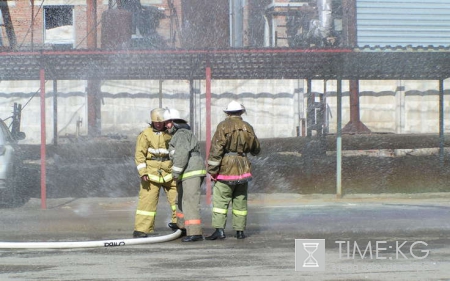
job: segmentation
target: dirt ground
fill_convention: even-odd
[[[367,193],[398,193],[443,192],[450,191],[449,182],[450,177],[448,152],[441,157],[439,153],[440,139],[438,135],[417,135],[372,134],[368,135],[343,135],[342,140],[342,194]],[[139,182],[134,162],[134,140],[117,140],[105,137],[92,140],[86,140],[47,147],[47,156],[46,189],[47,197],[91,197],[95,196],[114,197],[136,196],[138,192]],[[331,194],[336,193],[336,136],[330,135],[321,142],[314,138],[299,137],[293,138],[261,139],[262,151],[260,155],[251,158],[254,178],[250,185],[250,191],[269,193],[281,192],[305,194],[322,193]],[[31,188],[33,197],[40,197],[40,146],[25,146],[24,150],[28,156],[27,165],[27,181]],[[445,136],[444,147],[450,147],[450,136]]]

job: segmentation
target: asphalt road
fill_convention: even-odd
[[[380,194],[376,195],[360,194],[337,199],[332,195],[264,194],[249,194],[248,239],[238,240],[234,238],[230,219],[226,231],[228,237],[222,241],[204,241],[185,244],[178,239],[161,243],[111,247],[53,249],[0,249],[0,280],[338,280],[450,280],[450,194],[446,193],[422,194]],[[47,209],[42,209],[40,199],[34,198],[20,208],[2,209],[0,236],[3,242],[37,242],[86,241],[131,238],[137,198],[132,197],[112,198],[56,198],[47,200]],[[320,262],[320,271],[305,271],[299,255],[303,250],[299,245],[296,249],[296,239],[325,239],[325,252],[324,263],[317,252],[312,256]],[[156,229],[158,236],[172,233],[166,226],[169,216],[168,203],[161,197],[157,219]],[[204,198],[202,202],[202,214],[205,235],[212,233],[210,207]]]

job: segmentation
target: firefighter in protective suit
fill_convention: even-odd
[[[174,230],[179,229],[183,229],[187,236],[182,238],[182,242],[193,242],[203,240],[200,210],[201,185],[206,175],[206,169],[204,160],[200,153],[200,148],[196,137],[191,130],[186,120],[182,119],[178,110],[167,108],[164,114],[165,125],[169,133],[173,135],[169,145],[169,154],[173,163],[172,170],[172,175],[177,184],[178,197],[177,206],[177,224],[173,223],[169,223],[169,227]]]
[[[236,239],[245,239],[244,231],[246,227],[247,219],[247,205],[248,183],[252,178],[251,171],[251,164],[247,156],[248,154],[255,155],[259,154],[260,150],[260,143],[251,125],[243,120],[241,116],[245,111],[245,106],[235,101],[231,101],[224,111],[227,115],[226,119],[218,124],[214,135],[211,142],[211,147],[209,153],[207,171],[215,182],[213,193],[212,226],[216,229],[213,234],[204,238],[208,240],[222,239],[226,238],[224,230],[226,225],[228,208],[231,201],[232,207],[232,220],[233,228],[236,232]]]
[[[146,237],[154,231],[154,225],[160,190],[162,188],[165,192],[172,211],[171,222],[176,224],[176,200],[177,196],[176,183],[172,178],[172,162],[169,157],[168,144],[172,136],[166,132],[163,116],[165,110],[162,108],[156,108],[151,111],[151,126],[142,131],[137,138],[135,154],[135,162],[141,180],[140,187],[138,204],[135,217],[135,225],[133,235],[134,238],[139,238]]]

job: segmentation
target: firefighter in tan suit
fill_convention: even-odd
[[[248,182],[252,179],[251,168],[251,164],[247,156],[248,154],[255,155],[260,154],[260,143],[251,125],[242,119],[241,115],[245,112],[245,107],[236,101],[231,101],[224,111],[227,115],[224,121],[220,122],[212,139],[209,154],[207,171],[215,182],[213,193],[212,226],[217,229],[213,234],[204,238],[208,240],[225,239],[226,237],[224,230],[226,225],[227,219],[228,208],[231,202],[232,208],[232,220],[233,228],[236,232],[236,239],[245,239],[244,231],[246,227],[247,217],[247,206]]]
[[[156,108],[151,111],[151,126],[142,131],[137,138],[135,156],[135,161],[139,175],[141,179],[138,204],[135,217],[135,224],[133,237],[138,238],[147,237],[147,234],[153,232],[158,201],[161,187],[165,192],[172,211],[171,222],[176,224],[176,202],[177,196],[176,183],[172,178],[172,163],[169,158],[168,145],[172,136],[166,132],[163,118],[164,108]]]

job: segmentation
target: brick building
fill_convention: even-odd
[[[1,15],[1,39],[2,47],[16,50],[65,49],[75,49],[102,48],[102,32],[114,31],[118,33],[129,31],[130,40],[138,42],[144,37],[142,29],[136,28],[137,23],[152,25],[152,16],[158,22],[155,28],[162,40],[170,47],[179,46],[180,42],[179,38],[181,1],[151,0],[132,1],[94,0],[50,0],[36,1],[0,1]],[[129,13],[133,18],[131,27],[127,25],[126,17],[122,14],[108,14],[108,9],[117,9],[119,6]],[[109,26],[102,25],[104,19],[108,20]],[[117,39],[117,36],[111,35],[112,40]],[[92,38],[97,38],[92,42]]]

